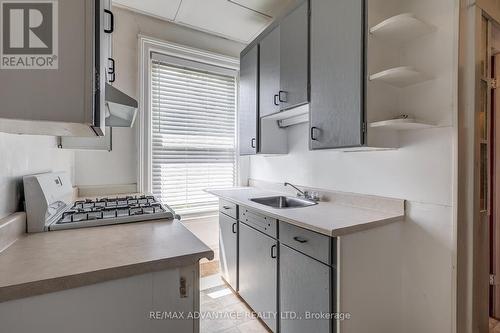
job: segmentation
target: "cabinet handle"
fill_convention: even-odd
[[[186,278],[182,277],[180,279],[179,293],[180,291],[180,298],[186,298],[188,297],[187,293]]]
[[[277,256],[275,252],[276,248],[277,250],[277,245],[272,245],[271,248],[271,258],[275,259],[276,257],[277,259]]]
[[[109,29],[104,29],[104,32],[110,34],[114,32],[114,15],[111,10],[105,9],[104,8],[104,12],[110,16],[110,25]]]
[[[109,80],[110,83],[112,83],[116,81],[115,63],[115,60],[113,58],[109,58],[107,59],[111,62],[111,66],[112,67],[108,68],[108,74],[112,77]]]
[[[304,242],[305,244],[308,240],[304,238],[297,236],[296,237],[292,238],[296,241],[303,244]]]
[[[228,206],[223,206],[223,209],[228,210],[232,208]]]
[[[288,92],[284,91],[279,91],[279,102],[287,102],[287,100]],[[285,97],[283,98],[282,99],[282,95],[283,93]]]
[[[108,58],[108,59],[111,64],[111,65],[108,69],[108,74],[113,74],[115,71],[115,60],[112,58]]]
[[[237,228],[237,224],[235,223],[233,223],[232,227],[232,231],[235,235],[237,233],[236,226]]]
[[[317,137],[315,137],[315,130],[319,130],[318,129],[317,127],[311,127],[310,132],[310,134],[311,140],[316,141],[318,141]]]
[[[274,104],[275,106],[279,106],[279,102],[278,98],[279,100],[279,95],[277,94],[275,95],[274,96]]]
[[[251,146],[252,148],[256,148],[256,138],[252,138],[251,142]]]

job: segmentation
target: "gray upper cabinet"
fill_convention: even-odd
[[[250,305],[253,310],[258,313],[277,313],[277,308],[278,287],[277,282],[278,270],[277,260],[278,252],[276,240],[250,227],[243,223],[240,223],[239,236],[239,293],[246,303]],[[262,319],[273,332],[277,332],[277,319],[271,316]]]
[[[45,33],[36,33],[34,46],[28,35],[31,31],[25,28],[23,40],[4,40],[4,45],[23,45],[23,51],[16,49],[9,51],[12,59],[23,59],[36,62],[31,64],[24,62],[27,66],[21,69],[17,60],[8,65],[4,63],[0,71],[0,82],[9,82],[0,88],[0,98],[2,105],[0,112],[0,131],[15,133],[61,136],[103,136],[105,129],[105,86],[108,61],[107,34],[112,33],[112,13],[106,7],[105,0],[66,0],[50,3],[44,3],[41,12],[44,27],[40,27]],[[12,4],[27,17],[28,8]],[[50,20],[50,15],[58,15],[58,20]],[[15,36],[7,33],[3,36]]]
[[[280,84],[279,101],[281,110],[288,109],[308,102],[309,98],[308,89],[309,78],[308,55],[309,26],[308,22],[309,10],[309,2],[305,1],[289,15],[284,18],[280,25]]]
[[[260,79],[259,90],[260,116],[263,117],[280,111],[279,93],[280,89],[280,27],[278,26],[265,37],[264,37],[260,43]]]
[[[310,149],[317,149],[351,147],[364,145],[364,81],[365,72],[364,41],[365,20],[364,13],[364,0],[311,0],[310,63],[311,98],[310,109]]]
[[[259,51],[258,46],[255,46],[240,58],[240,84],[239,95],[240,99],[239,104],[239,146],[241,155],[251,155],[257,153],[258,137],[258,86],[259,68],[258,64],[259,60]]]
[[[105,135],[97,137],[84,137],[64,136],[58,138],[58,148],[64,149],[81,150],[106,151],[112,152],[113,128],[109,127],[106,127]]]

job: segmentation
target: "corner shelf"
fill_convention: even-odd
[[[393,119],[389,120],[370,123],[370,128],[375,128],[391,130],[410,130],[423,129],[432,128],[436,126],[430,123],[421,121],[413,118],[407,118],[405,119]]]
[[[420,83],[431,79],[430,77],[423,73],[416,70],[412,67],[407,66],[403,66],[385,70],[375,74],[369,76],[370,81],[380,81],[396,87],[405,87]]]
[[[404,13],[389,18],[370,28],[370,32],[374,37],[398,43],[400,43],[422,36],[435,30],[435,27],[426,23],[418,18],[412,13]]]

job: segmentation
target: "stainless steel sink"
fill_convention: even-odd
[[[276,196],[272,197],[255,198],[249,199],[252,201],[264,205],[275,208],[283,209],[284,208],[295,208],[312,206],[318,203],[311,200],[294,197]]]

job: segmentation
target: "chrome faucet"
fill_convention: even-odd
[[[315,201],[319,201],[319,194],[316,192],[303,191],[294,185],[288,182],[285,182],[284,184],[285,188],[287,186],[289,186],[293,188],[298,191],[297,196],[298,197],[302,197],[309,200]]]

